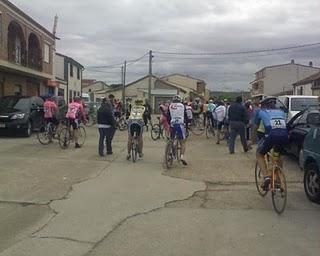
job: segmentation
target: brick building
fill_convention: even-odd
[[[29,96],[36,95],[42,95],[50,92],[55,93],[55,83],[52,83],[53,77],[53,53],[55,49],[55,36],[45,28],[7,0],[0,0],[0,96],[13,95],[25,95]]]

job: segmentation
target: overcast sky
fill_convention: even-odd
[[[111,83],[120,83],[120,69],[100,69],[98,73],[93,71],[89,66],[111,65],[138,58],[150,50],[157,51],[182,52],[219,52],[242,51],[265,48],[275,48],[319,42],[320,26],[320,0],[269,0],[265,1],[247,0],[232,1],[228,0],[95,0],[11,0],[21,9],[51,31],[55,13],[59,16],[57,35],[61,40],[57,42],[57,51],[77,60],[86,67],[85,78],[94,78]],[[294,58],[296,63],[308,64],[311,59],[315,65],[320,66],[320,46],[274,53],[270,55],[265,54],[220,56],[195,56],[167,55],[154,53],[153,66],[154,74],[160,76],[175,73],[187,74],[205,80],[212,90],[244,90],[250,87],[249,82],[254,80],[254,72],[263,67],[269,65],[287,63]],[[147,56],[140,61],[128,67],[127,82],[132,81],[148,73],[148,61]]]

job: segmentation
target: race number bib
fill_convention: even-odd
[[[174,117],[176,118],[172,119],[172,123],[177,124],[182,124],[183,122],[181,117]]]
[[[271,125],[272,129],[286,129],[286,125],[285,120],[281,119],[272,119],[271,121]]]

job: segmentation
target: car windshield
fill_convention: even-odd
[[[318,98],[293,98],[291,101],[291,110],[294,111],[301,111],[305,109],[310,107],[311,106],[319,106],[319,103]]]
[[[30,100],[29,98],[25,98],[7,97],[3,97],[5,98],[0,99],[0,109],[3,110],[7,110],[11,109],[18,110],[22,111],[28,109],[29,104]]]

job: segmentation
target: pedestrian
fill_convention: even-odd
[[[99,136],[99,144],[98,151],[100,156],[103,157],[104,155],[104,150],[105,146],[104,141],[106,141],[106,151],[107,155],[111,155],[113,154],[112,147],[112,142],[115,132],[116,123],[111,106],[110,102],[109,102],[104,98],[100,107],[98,110],[97,115],[97,119],[100,138]]]
[[[242,97],[238,96],[235,103],[231,104],[229,108],[228,114],[230,125],[230,133],[229,152],[230,154],[234,154],[235,142],[237,136],[239,133],[240,136],[244,152],[248,152],[248,147],[246,138],[245,137],[245,131],[247,119],[247,115],[245,107],[242,104]]]
[[[219,101],[217,106],[214,111],[214,118],[216,119],[217,123],[217,140],[216,144],[220,144],[220,139],[221,141],[220,135],[222,132],[222,130],[225,131],[224,124],[226,117],[226,108],[223,101]]]
[[[148,131],[148,120],[150,123],[152,127],[151,118],[152,108],[148,100],[146,98],[145,103],[143,106],[145,107],[145,112],[143,114],[143,120],[145,125]]]
[[[252,119],[253,111],[252,105],[250,100],[247,100],[244,105],[246,109],[247,113],[247,117],[246,130],[246,138],[248,142],[251,138],[252,128],[252,121],[251,123]]]

